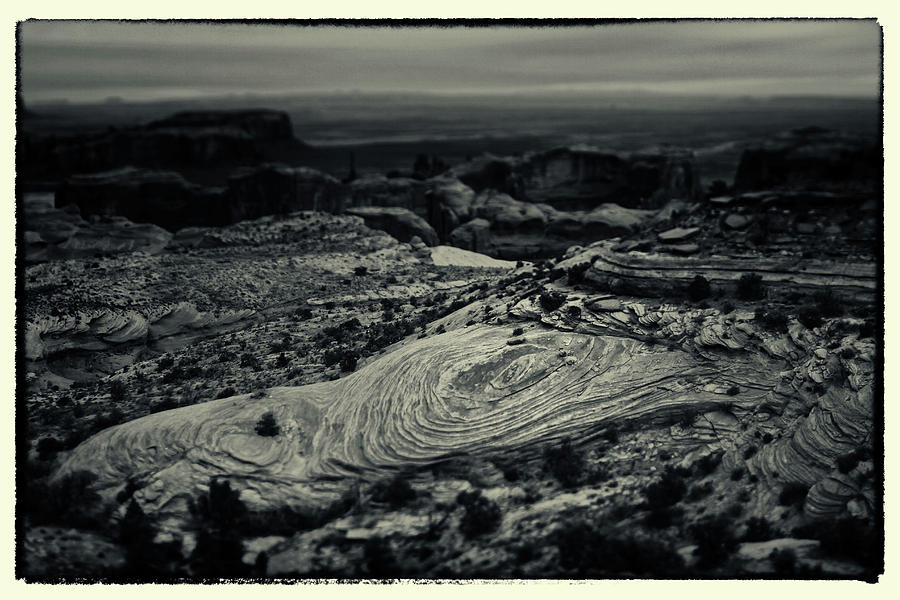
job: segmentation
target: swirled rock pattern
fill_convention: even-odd
[[[507,329],[481,325],[457,330],[404,345],[342,380],[294,388],[272,388],[264,398],[233,397],[152,415],[102,431],[75,450],[56,475],[84,468],[99,474],[99,487],[112,493],[131,477],[147,482],[138,496],[150,511],[164,511],[182,506],[172,500],[201,491],[212,476],[227,475],[248,502],[261,506],[314,505],[343,488],[354,478],[374,479],[401,468],[430,464],[460,453],[476,453],[520,447],[581,432],[613,422],[670,419],[687,408],[701,412],[738,404],[751,406],[760,402],[777,385],[772,362],[756,357],[717,362],[697,361],[691,353],[648,345],[634,339],[551,331],[531,331],[523,344],[509,346]],[[279,437],[260,437],[253,431],[256,420],[270,409],[283,429]],[[728,396],[727,390],[737,383],[748,390],[738,398]]]

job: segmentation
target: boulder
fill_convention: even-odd
[[[528,232],[543,232],[547,219],[545,214],[534,204],[519,201],[506,194],[492,190],[486,190],[478,194],[472,205],[472,212],[475,217],[484,219],[490,222],[492,229],[519,233]]]
[[[490,229],[491,225],[487,220],[478,218],[470,221],[458,227],[451,232],[449,236],[449,240],[450,244],[456,247],[480,253],[488,253],[491,248],[491,236]]]
[[[666,243],[676,243],[688,240],[696,236],[700,231],[698,227],[685,228],[677,227],[658,234],[659,241]]]
[[[434,246],[439,243],[438,236],[432,227],[423,219],[406,208],[393,207],[351,207],[346,210],[347,214],[362,217],[367,227],[384,231],[395,238],[402,242],[410,242],[414,236],[418,236],[427,246]]]
[[[475,195],[474,190],[457,179],[445,177],[441,177],[429,181],[430,187],[426,193],[427,205],[427,218],[442,240],[447,240],[451,232],[472,217],[472,205]]]
[[[724,224],[726,228],[734,230],[744,229],[751,223],[751,219],[744,215],[733,213],[735,214],[729,214],[724,220]]]

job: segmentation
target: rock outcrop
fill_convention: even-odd
[[[230,222],[227,200],[222,188],[209,188],[189,183],[180,175],[174,172],[140,169],[129,167],[96,174],[73,176],[62,183],[56,191],[55,204],[58,209],[74,203],[84,218],[96,215],[111,217],[121,216],[135,222],[152,223],[173,231],[185,226],[214,225],[224,225]]]
[[[148,170],[130,167],[96,174],[73,176],[61,184],[56,192],[56,206],[77,205],[81,215],[123,216],[135,222],[153,223],[172,231],[187,227],[222,226],[267,215],[309,210],[337,213],[343,209],[343,198],[338,180],[315,170],[303,167],[288,167],[276,164],[238,169],[228,180],[227,188],[206,187],[190,183],[176,172]]]
[[[627,154],[588,147],[557,148],[557,149],[527,156],[518,170],[524,192],[523,199],[550,204],[556,208],[566,210],[593,210],[598,204],[609,202],[632,208],[658,208],[673,198],[688,200],[698,199],[701,195],[700,180],[690,151],[674,148],[656,148],[637,153]]]
[[[144,126],[108,130],[103,132],[65,137],[25,135],[19,147],[21,168],[24,172],[42,174],[69,174],[98,172],[131,165],[151,168],[214,167],[223,162],[258,161],[265,153],[264,144],[281,143],[305,149],[302,143],[294,139],[290,118],[286,113],[268,110],[243,110],[239,111],[197,111],[180,113]]]
[[[384,231],[402,242],[410,242],[416,235],[428,246],[434,246],[439,243],[438,236],[432,227],[423,219],[406,208],[371,206],[369,207],[353,207],[346,210],[347,214],[361,217],[370,228]]]
[[[763,286],[780,289],[786,293],[811,293],[828,289],[837,296],[855,300],[871,300],[877,288],[876,268],[870,263],[838,263],[798,257],[735,257],[717,256],[690,258],[675,258],[653,253],[633,252],[615,252],[610,242],[600,242],[587,249],[581,257],[582,262],[591,261],[592,267],[585,272],[585,279],[602,289],[648,297],[680,296],[696,275],[704,276],[713,287],[733,295],[742,276],[749,273],[758,275]]]
[[[407,178],[390,178],[382,176],[367,176],[355,180],[345,186],[344,191],[347,197],[345,202],[347,206],[379,206],[404,208],[425,219],[429,218],[428,203],[426,199],[427,186],[425,182],[419,180]]]
[[[307,167],[288,167],[277,164],[267,164],[256,167],[242,168],[229,177],[226,194],[227,210],[227,224],[273,214],[285,214],[298,211],[311,210],[334,213],[341,212],[344,202],[339,181],[328,175]]]
[[[355,479],[373,480],[404,467],[432,464],[453,454],[516,447],[575,434],[610,423],[655,421],[687,409],[706,411],[736,403],[753,407],[776,385],[777,370],[765,360],[746,360],[738,356],[708,364],[697,362],[686,352],[653,347],[632,339],[551,331],[531,332],[520,345],[509,346],[507,328],[486,326],[463,328],[410,343],[374,361],[356,373],[338,381],[297,388],[273,388],[262,398],[227,398],[149,416],[105,430],[78,447],[60,468],[57,477],[82,468],[98,474],[98,488],[113,496],[129,478],[140,473],[145,484],[134,496],[149,514],[184,516],[184,499],[203,490],[212,476],[226,475],[249,505],[262,508],[284,505],[315,507],[344,490]],[[275,437],[262,437],[253,432],[256,421],[265,412],[272,410],[283,432]],[[724,392],[736,383],[749,388],[738,400]]]
[[[871,140],[814,127],[787,132],[770,140],[763,145],[745,150],[741,157],[734,180],[734,188],[739,191],[764,190],[780,188],[820,191],[848,189],[853,190],[880,190],[883,177],[882,152],[876,140]]]

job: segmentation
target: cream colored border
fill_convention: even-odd
[[[7,293],[0,297],[0,340],[4,359],[0,364],[0,388],[6,408],[0,429],[6,459],[0,467],[5,491],[0,498],[0,510],[7,517],[0,522],[0,544],[3,560],[0,564],[0,598],[63,594],[84,597],[131,597],[154,598],[161,594],[183,598],[209,595],[235,597],[257,594],[297,597],[335,597],[364,596],[368,599],[421,594],[442,598],[487,598],[501,596],[623,598],[715,597],[736,600],[744,598],[803,597],[854,599],[858,596],[900,597],[897,573],[897,517],[887,508],[886,574],[878,585],[844,582],[636,582],[497,584],[473,585],[407,585],[177,586],[30,586],[14,580],[13,482],[14,470],[14,203],[14,30],[16,21],[29,18],[342,18],[558,17],[877,17],[884,29],[885,43],[886,234],[885,245],[886,339],[886,500],[896,499],[897,489],[892,459],[897,457],[897,420],[899,399],[891,393],[899,388],[892,370],[897,328],[892,309],[896,307],[897,274],[892,268],[900,258],[900,241],[894,227],[898,226],[897,174],[900,156],[894,144],[900,133],[890,118],[892,70],[898,55],[893,49],[900,26],[892,3],[861,0],[851,2],[817,1],[788,2],[768,0],[734,3],[706,0],[684,0],[671,2],[607,3],[585,0],[557,0],[546,2],[456,0],[440,2],[417,0],[298,2],[259,0],[244,3],[156,0],[150,2],[102,1],[61,2],[57,1],[27,2],[9,0],[2,6],[6,60],[2,60],[2,105],[6,135],[0,151],[3,161],[0,176],[6,200],[0,206],[0,278]]]

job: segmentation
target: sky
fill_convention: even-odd
[[[19,38],[21,91],[26,104],[50,101],[94,102],[113,97],[135,101],[243,94],[294,94],[335,92],[461,94],[595,94],[634,93],[733,96],[808,95],[878,97],[881,73],[881,30],[874,20],[760,20],[756,21],[687,21],[568,27],[355,27],[76,21],[29,21],[22,24]]]

